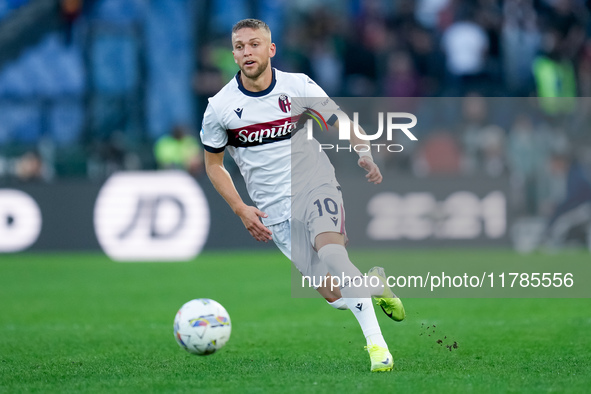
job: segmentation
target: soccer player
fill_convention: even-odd
[[[254,19],[247,19],[237,22],[232,31],[232,44],[234,58],[240,69],[236,76],[210,100],[203,119],[201,136],[205,151],[206,171],[214,187],[239,217],[250,234],[258,241],[267,242],[272,240],[306,278],[329,278],[315,288],[334,308],[351,310],[359,323],[365,337],[371,361],[371,371],[388,371],[393,369],[393,360],[378,324],[371,298],[376,296],[376,301],[390,318],[397,321],[404,319],[405,313],[401,302],[388,287],[383,268],[373,267],[368,274],[378,278],[379,285],[356,287],[353,278],[362,279],[362,273],[349,259],[345,246],[344,213],[341,192],[335,177],[334,169],[325,153],[318,149],[318,141],[308,138],[297,121],[305,119],[305,110],[313,110],[327,118],[329,123],[338,128],[338,108],[320,87],[304,74],[285,73],[271,67],[270,59],[276,54],[276,46],[271,40],[271,31],[265,22]],[[248,192],[257,207],[247,205],[236,190],[230,175],[223,166],[224,150],[229,152],[237,164],[246,183]],[[370,183],[378,184],[383,180],[380,170],[373,161],[370,152],[360,154],[358,164],[367,171],[366,177]],[[325,99],[313,101],[310,108],[297,108],[294,98],[323,97]],[[333,287],[332,277],[344,279],[338,288]],[[352,133],[351,144],[364,143]]]

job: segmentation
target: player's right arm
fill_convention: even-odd
[[[362,168],[367,171],[366,177],[369,182],[376,184],[381,184],[383,177],[378,166],[374,163],[371,151],[367,152],[359,153],[358,165]],[[350,122],[351,129],[349,134],[351,137],[350,141],[352,146],[362,145],[366,145],[367,142],[359,138],[353,129],[353,124],[354,123]],[[339,129],[339,124],[338,120],[332,125],[337,129]],[[359,132],[362,134],[367,135],[361,126],[359,127]]]
[[[258,241],[267,242],[272,239],[270,230],[261,222],[260,218],[264,218],[268,215],[256,208],[256,207],[245,204],[236,189],[230,174],[224,167],[223,162],[224,152],[214,153],[205,151],[205,159],[206,173],[217,191],[229,205],[235,214],[239,216],[249,233]]]
[[[205,111],[201,133],[201,138],[205,152],[204,158],[207,175],[218,192],[226,201],[234,212],[238,215],[249,232],[257,241],[262,241],[266,242],[271,239],[271,232],[259,219],[268,216],[255,207],[245,204],[237,191],[230,175],[223,165],[224,151],[228,140],[226,127],[217,115],[210,98],[210,102]]]
[[[305,88],[305,93],[303,97],[312,98],[310,105],[322,114],[327,114],[328,124],[332,125],[339,130],[339,124],[338,119],[331,123],[331,118],[336,116],[335,110],[340,112],[340,109],[317,84],[308,77],[306,77],[308,82],[304,84]],[[378,166],[374,162],[370,151],[359,153],[358,165],[367,172],[366,177],[370,183],[378,184],[382,182],[383,178]],[[351,146],[362,145],[366,145],[366,141],[359,138],[353,129],[353,123],[349,122],[351,141]],[[359,130],[361,134],[366,134],[360,125]]]

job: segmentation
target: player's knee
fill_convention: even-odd
[[[319,234],[315,238],[314,243],[315,249],[319,251],[319,250],[328,245],[335,244],[345,246],[345,235],[341,233],[337,232],[324,232]]]
[[[330,273],[333,277],[332,279],[339,279],[342,281],[348,278],[350,280],[351,278],[358,277],[362,275],[358,268],[350,261],[345,247],[337,244],[329,244],[322,247],[318,252],[319,257],[327,266]],[[339,287],[345,284],[341,283]]]

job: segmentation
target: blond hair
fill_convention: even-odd
[[[271,42],[271,31],[268,25],[264,21],[256,19],[251,18],[245,19],[239,21],[233,26],[232,30],[232,34],[236,33],[239,30],[246,28],[250,28],[255,30],[262,29],[267,33],[269,37],[269,41]]]

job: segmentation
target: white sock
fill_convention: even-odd
[[[336,309],[343,310],[347,310],[349,309],[345,302],[343,298],[340,298],[333,302],[328,302],[328,304]]]
[[[318,253],[320,260],[325,263],[331,275],[341,278],[345,278],[346,282],[341,288],[342,299],[357,319],[365,337],[368,345],[378,345],[387,348],[387,345],[384,340],[374,310],[369,289],[362,287],[355,287],[353,279],[357,277],[361,277],[361,273],[348,258],[348,254],[344,246],[336,244],[330,244],[321,248]]]
[[[375,313],[371,298],[347,298],[346,291],[351,289],[349,288],[343,288],[342,290],[343,298],[348,307],[353,313],[357,320],[362,330],[367,342],[367,345],[378,345],[387,349],[388,347],[382,335]]]
[[[369,346],[373,345],[377,345],[385,348],[388,349],[388,347],[381,333],[377,334],[371,335],[366,338],[367,344]]]

